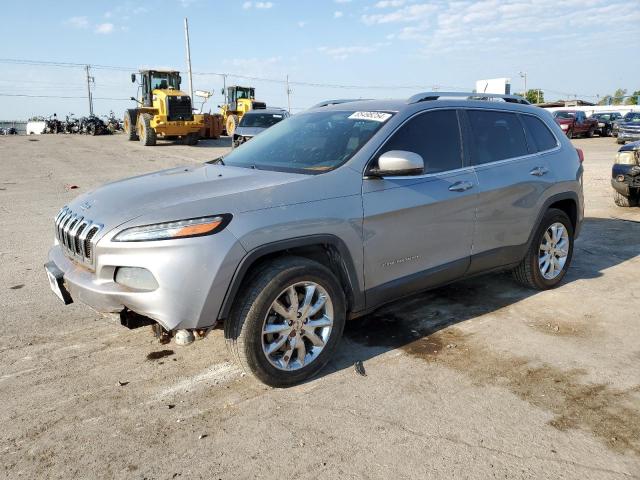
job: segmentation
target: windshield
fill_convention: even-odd
[[[173,88],[177,90],[180,87],[177,73],[170,73],[153,72],[151,75],[151,90],[158,89],[168,89],[169,87]]]
[[[557,111],[553,114],[555,118],[558,118],[571,119],[575,117],[575,112],[567,111]]]
[[[630,112],[625,115],[624,120],[626,122],[640,122],[640,112]]]
[[[223,159],[226,165],[288,172],[314,174],[321,173],[337,168],[354,155],[393,114],[381,112],[324,111],[298,114],[283,121],[233,151]]]
[[[254,113],[247,113],[241,118],[239,125],[241,127],[249,127],[268,128],[272,126],[281,121],[284,117],[284,113],[270,114],[266,114],[262,113],[258,114]]]

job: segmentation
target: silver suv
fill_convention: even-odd
[[[163,340],[188,343],[222,321],[229,350],[241,366],[266,384],[283,387],[298,383],[317,373],[334,354],[346,322],[404,295],[489,271],[512,270],[517,281],[538,290],[558,286],[568,269],[583,216],[582,152],[576,150],[548,113],[516,97],[435,92],[419,94],[403,101],[356,101],[318,107],[288,118],[220,159],[201,165],[176,168],[108,184],[75,199],[55,216],[55,239],[46,268],[53,291],[67,304],[76,299],[102,312],[119,312],[123,325],[134,327],[149,323]]]

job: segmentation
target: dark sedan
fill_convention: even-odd
[[[590,116],[598,121],[598,126],[595,132],[601,136],[612,136],[614,127],[614,122],[622,118],[622,115],[618,112],[597,112]]]
[[[285,109],[268,108],[266,109],[252,110],[243,115],[233,135],[233,148],[237,147],[277,123],[288,117],[289,113]]]

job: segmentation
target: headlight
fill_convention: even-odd
[[[636,165],[637,161],[636,156],[634,151],[624,151],[622,152],[618,152],[616,158],[616,164],[631,165]]]
[[[231,214],[224,214],[215,216],[195,218],[177,221],[134,227],[126,229],[116,235],[112,241],[125,242],[133,242],[162,240],[193,237],[214,234],[224,229],[231,219]]]
[[[606,125],[603,123],[598,123],[598,127],[603,127]]]

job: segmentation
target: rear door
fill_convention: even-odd
[[[464,165],[458,114],[455,109],[441,109],[417,114],[396,131],[376,155],[392,150],[403,150],[420,154],[425,162],[425,172],[420,175],[365,179],[363,184],[365,280],[367,291],[367,305],[377,304],[403,294],[463,275],[468,266],[473,234],[477,193],[477,181],[472,168]]]
[[[536,221],[544,191],[551,186],[554,176],[547,156],[537,152],[541,150],[551,150],[559,148],[558,141],[541,120],[534,116],[522,115],[514,112],[484,109],[470,110],[465,110],[465,136],[468,151],[478,179],[479,193],[476,228],[472,253],[471,272],[518,261]],[[533,140],[535,134],[539,138],[540,148]],[[527,143],[528,136],[532,138]]]

